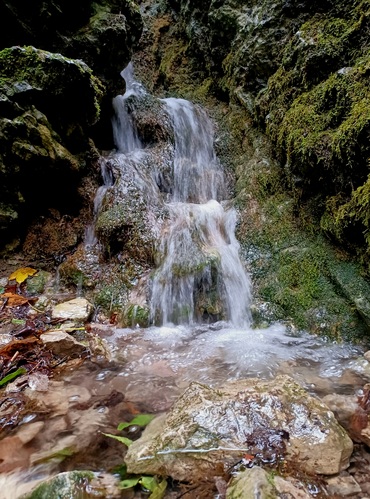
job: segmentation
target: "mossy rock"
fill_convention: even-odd
[[[299,30],[286,45],[280,66],[269,80],[267,88],[257,97],[257,114],[276,148],[277,156],[284,166],[284,174],[289,187],[293,193],[297,211],[311,230],[318,226],[331,238],[351,251],[357,252],[368,267],[369,240],[367,241],[367,173],[370,150],[367,138],[370,128],[370,92],[369,77],[370,67],[369,48],[370,10],[368,2],[359,2],[356,6],[341,8],[335,6],[327,13],[317,14],[301,26]]]
[[[99,117],[99,102],[102,97],[104,88],[101,83],[93,74],[91,69],[82,61],[70,59],[61,55],[41,50],[31,46],[25,47],[16,46],[2,50],[0,54],[0,78],[13,82],[25,82],[41,94],[36,104],[41,111],[45,111],[57,121],[68,118],[69,122],[75,120],[91,125],[96,122]],[[79,106],[73,105],[78,98]]]
[[[120,493],[118,486],[118,481],[113,477],[104,473],[96,474],[90,471],[70,471],[58,474],[43,481],[29,493],[22,495],[21,499],[48,499],[52,498],[56,499],[83,498],[87,499],[91,498],[119,497]]]
[[[40,295],[43,293],[48,282],[51,278],[51,273],[41,270],[39,270],[36,275],[32,276],[28,278],[26,283],[27,289],[27,293],[32,296],[33,295]]]

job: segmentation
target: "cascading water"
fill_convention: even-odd
[[[136,104],[147,97],[144,87],[134,79],[132,63],[121,73],[126,82],[126,93],[113,99],[115,114],[112,122],[114,139],[117,150],[108,157],[108,172],[113,171],[117,182],[121,182],[121,193],[128,203],[140,193],[143,205],[156,207],[144,213],[145,223],[152,226],[156,241],[157,267],[152,281],[150,305],[150,319],[153,324],[190,324],[196,322],[214,322],[221,319],[227,320],[236,326],[248,326],[251,321],[250,317],[251,285],[238,255],[239,247],[234,234],[237,213],[222,201],[226,192],[223,172],[213,146],[214,135],[211,121],[203,110],[186,100],[171,98],[158,101],[169,121],[174,140],[172,159],[171,183],[165,196],[160,187],[161,169],[157,161],[152,161],[151,168],[147,166],[149,156],[138,135],[134,117]],[[95,213],[99,210],[104,195],[113,184],[113,177],[109,176],[97,193]],[[150,221],[157,207],[168,215],[165,221]]]
[[[225,191],[225,183],[221,166],[216,156],[213,145],[213,131],[212,124],[205,112],[186,100],[170,98],[163,100],[170,115],[175,137],[174,167],[174,185],[171,200],[167,205],[170,213],[170,220],[159,245],[160,265],[153,280],[151,308],[152,321],[156,323],[191,323],[195,321],[226,319],[236,326],[250,325],[251,286],[238,254],[239,246],[234,235],[236,214],[232,208],[225,209],[219,201]]]

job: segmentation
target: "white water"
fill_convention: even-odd
[[[239,246],[234,234],[236,221],[236,212],[231,208],[225,209],[220,202],[226,189],[222,168],[216,156],[213,145],[214,134],[212,124],[205,112],[188,101],[181,99],[168,98],[163,100],[171,119],[175,137],[174,170],[174,186],[171,201],[167,206],[170,214],[170,221],[164,232],[158,248],[160,256],[158,269],[153,280],[151,307],[152,322],[163,324],[189,324],[207,319],[212,320],[223,317],[228,320],[235,326],[248,326],[250,322],[251,283],[239,257]]]

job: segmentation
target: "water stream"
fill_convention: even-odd
[[[351,345],[331,343],[303,332],[292,332],[279,323],[263,329],[253,329],[250,310],[252,299],[250,278],[239,256],[239,246],[234,233],[237,216],[226,196],[224,174],[213,149],[213,126],[205,111],[185,100],[171,98],[160,101],[174,130],[173,185],[164,193],[158,182],[160,168],[148,172],[147,163],[148,152],[140,140],[130,108],[132,97],[139,98],[145,95],[145,89],[133,79],[131,64],[123,73],[126,83],[126,93],[114,100],[115,116],[113,125],[116,148],[107,161],[102,159],[104,184],[97,193],[95,211],[96,216],[105,196],[117,180],[111,169],[112,165],[121,172],[121,179],[128,179],[139,187],[148,204],[161,207],[169,215],[159,222],[153,222],[157,236],[157,267],[150,286],[150,313],[152,326],[148,328],[116,329],[108,326],[92,325],[93,331],[103,338],[112,355],[110,362],[100,358],[88,361],[66,373],[55,387],[54,417],[45,418],[42,438],[38,442],[37,452],[42,456],[46,446],[56,449],[66,448],[68,437],[80,449],[76,456],[57,465],[56,469],[91,468],[98,470],[109,469],[113,458],[106,453],[109,446],[101,432],[114,430],[118,423],[130,417],[130,413],[166,411],[192,380],[218,386],[226,381],[249,377],[268,379],[282,373],[290,375],[311,393],[321,396],[332,393],[353,394],[362,387],[366,379],[358,359],[362,349]],[[92,247],[99,244],[91,227],[86,236],[85,244]],[[95,444],[82,446],[84,431],[97,436]],[[125,402],[121,403],[117,393],[124,396]]]

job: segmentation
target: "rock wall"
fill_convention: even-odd
[[[259,323],[270,320],[291,318],[295,326],[333,337],[360,337],[367,334],[367,308],[369,292],[366,237],[368,129],[368,89],[366,81],[366,51],[368,47],[368,7],[366,1],[348,5],[343,2],[281,2],[236,0],[199,2],[167,0],[156,1],[148,0],[140,3],[146,26],[133,60],[137,75],[149,90],[160,95],[173,95],[187,98],[205,105],[217,123],[216,150],[229,175],[235,179],[234,199],[239,211],[238,237],[253,280],[255,300],[255,320]]]
[[[98,153],[95,147],[113,148],[110,120],[112,114],[111,103],[112,96],[124,90],[120,72],[130,60],[133,47],[141,35],[142,23],[138,7],[130,0],[104,1],[97,3],[87,0],[76,3],[65,0],[46,2],[40,0],[25,6],[23,2],[15,0],[0,4],[0,16],[7,29],[0,34],[0,230],[1,251],[6,253],[22,246],[30,257],[58,258],[75,247],[83,235],[85,222],[91,215],[91,200],[99,181]]]
[[[225,2],[211,1],[199,3],[190,1],[168,0],[169,7],[181,21],[187,42],[185,51],[188,58],[197,60],[204,77],[211,77],[213,89],[218,97],[238,100],[253,118],[255,124],[265,131],[273,143],[275,155],[281,165],[281,174],[293,194],[295,205],[306,225],[317,228],[350,251],[357,252],[368,267],[369,236],[368,198],[369,148],[369,110],[370,88],[368,83],[369,65],[369,23],[370,9],[368,1],[342,2],[327,1],[321,2],[290,1],[286,2],[231,0]]]

